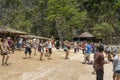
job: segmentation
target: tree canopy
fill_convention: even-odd
[[[2,25],[6,26],[20,30],[25,31],[32,34],[37,35],[49,37],[54,36],[63,40],[64,39],[71,39],[84,32],[87,31],[99,38],[107,39],[110,37],[108,36],[116,37],[120,37],[120,0],[0,0],[0,23],[1,27]]]

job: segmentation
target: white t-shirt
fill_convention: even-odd
[[[52,42],[48,42],[48,48],[52,48]]]
[[[21,37],[19,40],[19,44],[22,44],[23,40]]]

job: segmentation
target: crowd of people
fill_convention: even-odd
[[[18,41],[13,41],[11,38],[7,37],[9,38],[4,39],[6,38],[1,39],[0,46],[0,52],[2,56],[2,65],[8,65],[9,53],[13,53],[14,54],[15,49],[17,49],[22,50],[24,47],[25,52],[24,50],[25,56],[24,55],[23,59],[31,58],[31,53],[34,53],[35,56],[37,51],[41,54],[40,55],[39,59],[42,60],[43,60],[43,55],[44,55],[49,58],[47,59],[52,59],[51,56],[53,52],[52,49],[53,47],[57,49],[64,49],[62,50],[66,53],[64,58],[67,59],[69,59],[70,49],[73,48],[74,48],[74,52],[75,54],[81,50],[82,50],[82,53],[84,56],[83,64],[92,64],[93,66],[94,71],[96,74],[96,80],[103,80],[104,76],[104,64],[107,64],[111,62],[113,63],[113,80],[119,80],[120,78],[120,48],[118,46],[112,47],[108,45],[104,45],[101,43],[97,44],[89,42],[90,41],[76,42],[69,42],[68,40],[64,41],[55,40],[51,38],[52,39],[46,40],[32,39],[28,39],[24,40],[23,38],[19,38]],[[94,61],[91,61],[90,59],[92,52],[94,55]],[[105,57],[109,60],[107,61],[105,61]],[[105,52],[105,55],[104,54]]]

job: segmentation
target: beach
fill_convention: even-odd
[[[64,59],[65,53],[62,49],[58,50],[57,51],[54,47],[53,49],[53,53],[51,57],[53,58],[50,60],[46,59],[48,58],[44,56],[42,61],[39,60],[39,52],[37,52],[37,55],[34,55],[32,52],[32,58],[30,59],[23,59],[24,55],[24,50],[20,51],[15,51],[15,54],[9,54],[10,58],[8,62],[9,64],[8,66],[4,66],[0,65],[0,80],[96,80],[96,75],[94,74],[92,74],[93,69],[93,65],[83,64],[82,63],[84,59],[84,56],[81,51],[76,53],[73,52],[73,49],[70,50],[70,55],[68,60]],[[111,63],[104,65],[104,80],[112,80],[112,63]],[[93,60],[93,53],[91,56],[91,60]],[[3,57],[0,57],[0,61],[1,59]],[[34,53],[34,50],[33,51]]]

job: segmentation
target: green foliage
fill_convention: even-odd
[[[78,7],[78,3],[76,1],[68,0],[57,0],[59,1],[53,0],[49,0],[48,5],[49,6],[47,11],[47,15],[48,15],[46,19],[48,21],[46,22],[55,23],[55,25],[54,25],[57,30],[59,30],[58,35],[60,36],[64,36],[62,37],[67,38],[67,36],[69,40],[71,37],[74,37],[74,35],[71,35],[74,33],[71,33],[71,30],[75,28],[79,28],[79,31],[82,27],[83,29],[84,24],[87,19],[86,11],[80,12],[78,8],[76,7]],[[63,33],[65,34],[62,34]]]
[[[11,26],[9,27],[21,30],[37,35],[50,37],[53,36],[58,37],[61,39],[70,39],[77,36],[78,35],[82,32],[84,31],[88,31],[94,34],[95,36],[104,38],[105,39],[106,39],[108,35],[116,36],[120,36],[120,35],[117,34],[120,33],[120,9],[120,0],[0,0],[0,25]]]
[[[107,23],[102,23],[100,24],[96,24],[93,29],[94,32],[93,33],[98,37],[105,37],[111,35],[111,33],[114,33],[114,30],[112,26]]]

